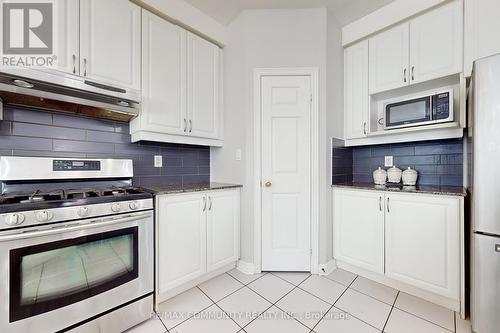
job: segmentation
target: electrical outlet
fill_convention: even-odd
[[[392,167],[394,165],[393,162],[393,156],[385,156],[385,167]]]
[[[154,167],[161,167],[163,166],[162,161],[162,156],[160,155],[155,155],[154,158]]]
[[[238,148],[239,149],[236,149],[235,157],[236,161],[241,161],[242,159],[242,150]]]

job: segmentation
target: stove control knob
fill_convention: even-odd
[[[137,210],[139,208],[139,204],[135,201],[129,203],[129,208],[132,210]]]
[[[7,225],[11,226],[15,226],[19,225],[23,223],[25,219],[24,215],[20,213],[14,213],[16,214],[11,214],[6,216],[5,221]]]
[[[53,215],[51,212],[47,211],[40,211],[36,213],[36,217],[37,221],[42,222],[46,222],[52,219]]]
[[[79,207],[77,211],[77,215],[80,217],[85,217],[89,215],[89,208],[87,207]]]
[[[111,210],[114,212],[120,212],[121,208],[121,205],[119,203],[115,203],[111,205]]]

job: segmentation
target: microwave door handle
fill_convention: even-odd
[[[4,242],[37,237],[53,235],[76,231],[83,230],[95,229],[96,228],[118,224],[122,224],[128,222],[132,222],[140,220],[153,215],[150,212],[138,214],[130,217],[124,217],[109,219],[104,218],[97,220],[99,222],[93,222],[66,227],[52,228],[45,230],[38,230],[30,232],[12,234],[3,236],[0,236],[0,242]]]

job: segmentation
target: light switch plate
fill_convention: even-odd
[[[237,150],[236,148],[235,157],[236,161],[241,161],[242,159],[242,150],[238,148]]]
[[[160,155],[155,155],[154,158],[154,167],[160,167],[164,166],[162,164],[162,156]]]
[[[393,162],[393,156],[385,156],[385,167],[392,167],[394,165]]]

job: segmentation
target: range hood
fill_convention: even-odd
[[[128,121],[138,115],[140,103],[140,91],[123,89],[92,81],[85,78],[42,70],[19,68],[1,68],[0,73],[0,98],[4,105],[10,105],[30,107],[44,110],[83,114],[95,117],[124,121]]]

